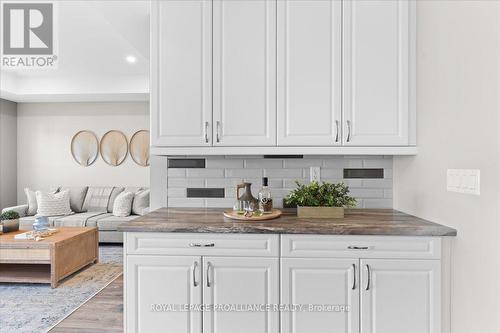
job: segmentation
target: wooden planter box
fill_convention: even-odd
[[[0,234],[19,230],[19,219],[14,219],[16,220],[8,220],[0,221]]]
[[[344,207],[303,207],[299,206],[297,209],[297,216],[304,218],[344,218]]]

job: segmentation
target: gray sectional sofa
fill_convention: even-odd
[[[121,232],[117,231],[117,226],[121,224],[132,220],[149,211],[149,193],[148,188],[130,187],[62,187],[60,189],[69,189],[70,193],[70,204],[73,214],[64,216],[54,216],[48,217],[51,226],[60,227],[97,227],[99,231],[99,238],[100,242],[114,243],[119,243],[123,242],[123,236]],[[113,216],[113,205],[116,198],[122,191],[130,191],[136,194],[133,204],[132,215],[125,217]],[[29,206],[27,204],[18,206],[5,208],[2,212],[10,210],[14,210],[20,214],[20,229],[27,230],[31,229],[36,217],[33,213],[33,208],[29,213]],[[139,195],[141,199],[137,199]]]

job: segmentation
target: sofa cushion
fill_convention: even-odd
[[[122,187],[115,187],[111,193],[107,208],[107,212],[110,213],[112,213],[115,200],[118,195],[124,191],[124,188]]]
[[[19,219],[20,229],[25,230],[32,230],[32,226],[35,221],[36,217],[34,216],[27,216]],[[60,218],[60,216],[49,216],[48,218],[49,222],[49,226],[54,226],[54,223],[56,219]]]
[[[57,218],[54,222],[54,226],[57,227],[83,227],[88,226],[87,223],[90,218],[92,218],[97,217],[101,215],[106,214],[105,212],[85,212],[87,213],[82,213],[74,214],[69,216]]]
[[[139,215],[143,215],[147,208],[149,208],[150,204],[150,191],[149,189],[145,189],[135,193],[135,194],[132,206],[132,214]]]
[[[84,201],[83,210],[87,212],[106,212],[111,194],[114,188],[115,187],[89,187]]]
[[[60,192],[55,193],[36,191],[36,198],[38,207],[37,211],[37,215],[42,216],[55,216],[68,215],[72,213],[70,206],[70,202],[69,191],[65,190]]]
[[[112,213],[101,213],[103,214],[96,215],[91,217],[87,219],[86,226],[89,227],[97,227],[97,221],[108,217],[113,216]]]
[[[99,230],[108,231],[113,231],[117,230],[117,227],[122,224],[133,220],[139,217],[135,215],[131,215],[126,217],[121,217],[111,216],[104,218],[100,219],[97,221],[97,225]]]
[[[28,207],[27,214],[28,216],[32,216],[36,214],[38,206],[37,205],[36,195],[36,191],[32,190],[29,188],[25,188],[24,191],[26,195],[27,199],[27,203]]]
[[[68,190],[69,191],[70,199],[70,206],[72,211],[76,213],[80,213],[83,212],[83,206],[86,195],[88,190],[88,186],[83,186],[85,187],[62,187],[60,191]]]

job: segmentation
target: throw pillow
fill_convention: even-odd
[[[143,215],[145,211],[145,209],[149,208],[150,202],[150,190],[148,189],[146,190],[142,190],[136,193],[135,194],[132,207],[132,214],[137,215]]]
[[[132,204],[134,197],[134,193],[130,192],[121,192],[116,198],[113,207],[113,215],[119,217],[125,217],[130,215],[131,213],[132,208]]]
[[[37,215],[44,216],[55,216],[68,215],[72,213],[70,206],[70,200],[69,191],[65,190],[57,193],[45,193],[41,191],[36,191],[36,197],[38,206]]]
[[[28,208],[27,213],[28,216],[32,216],[36,214],[37,212],[38,207],[37,204],[36,193],[35,191],[30,189],[31,188],[25,188],[24,191],[26,195],[27,199]]]
[[[124,191],[124,188],[122,187],[114,187],[110,195],[109,201],[107,207],[107,212],[112,214],[114,202],[115,201],[117,196]]]

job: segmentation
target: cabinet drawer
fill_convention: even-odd
[[[281,255],[284,257],[314,257],[357,258],[396,258],[419,259],[440,259],[441,255],[441,239],[438,237],[415,237],[393,236],[347,236],[325,235],[282,235],[281,246]]]
[[[137,233],[132,233],[128,232],[126,235],[126,250],[127,254],[155,254],[178,255],[246,256],[279,257],[279,235],[229,234],[178,233],[149,233],[145,232]]]

